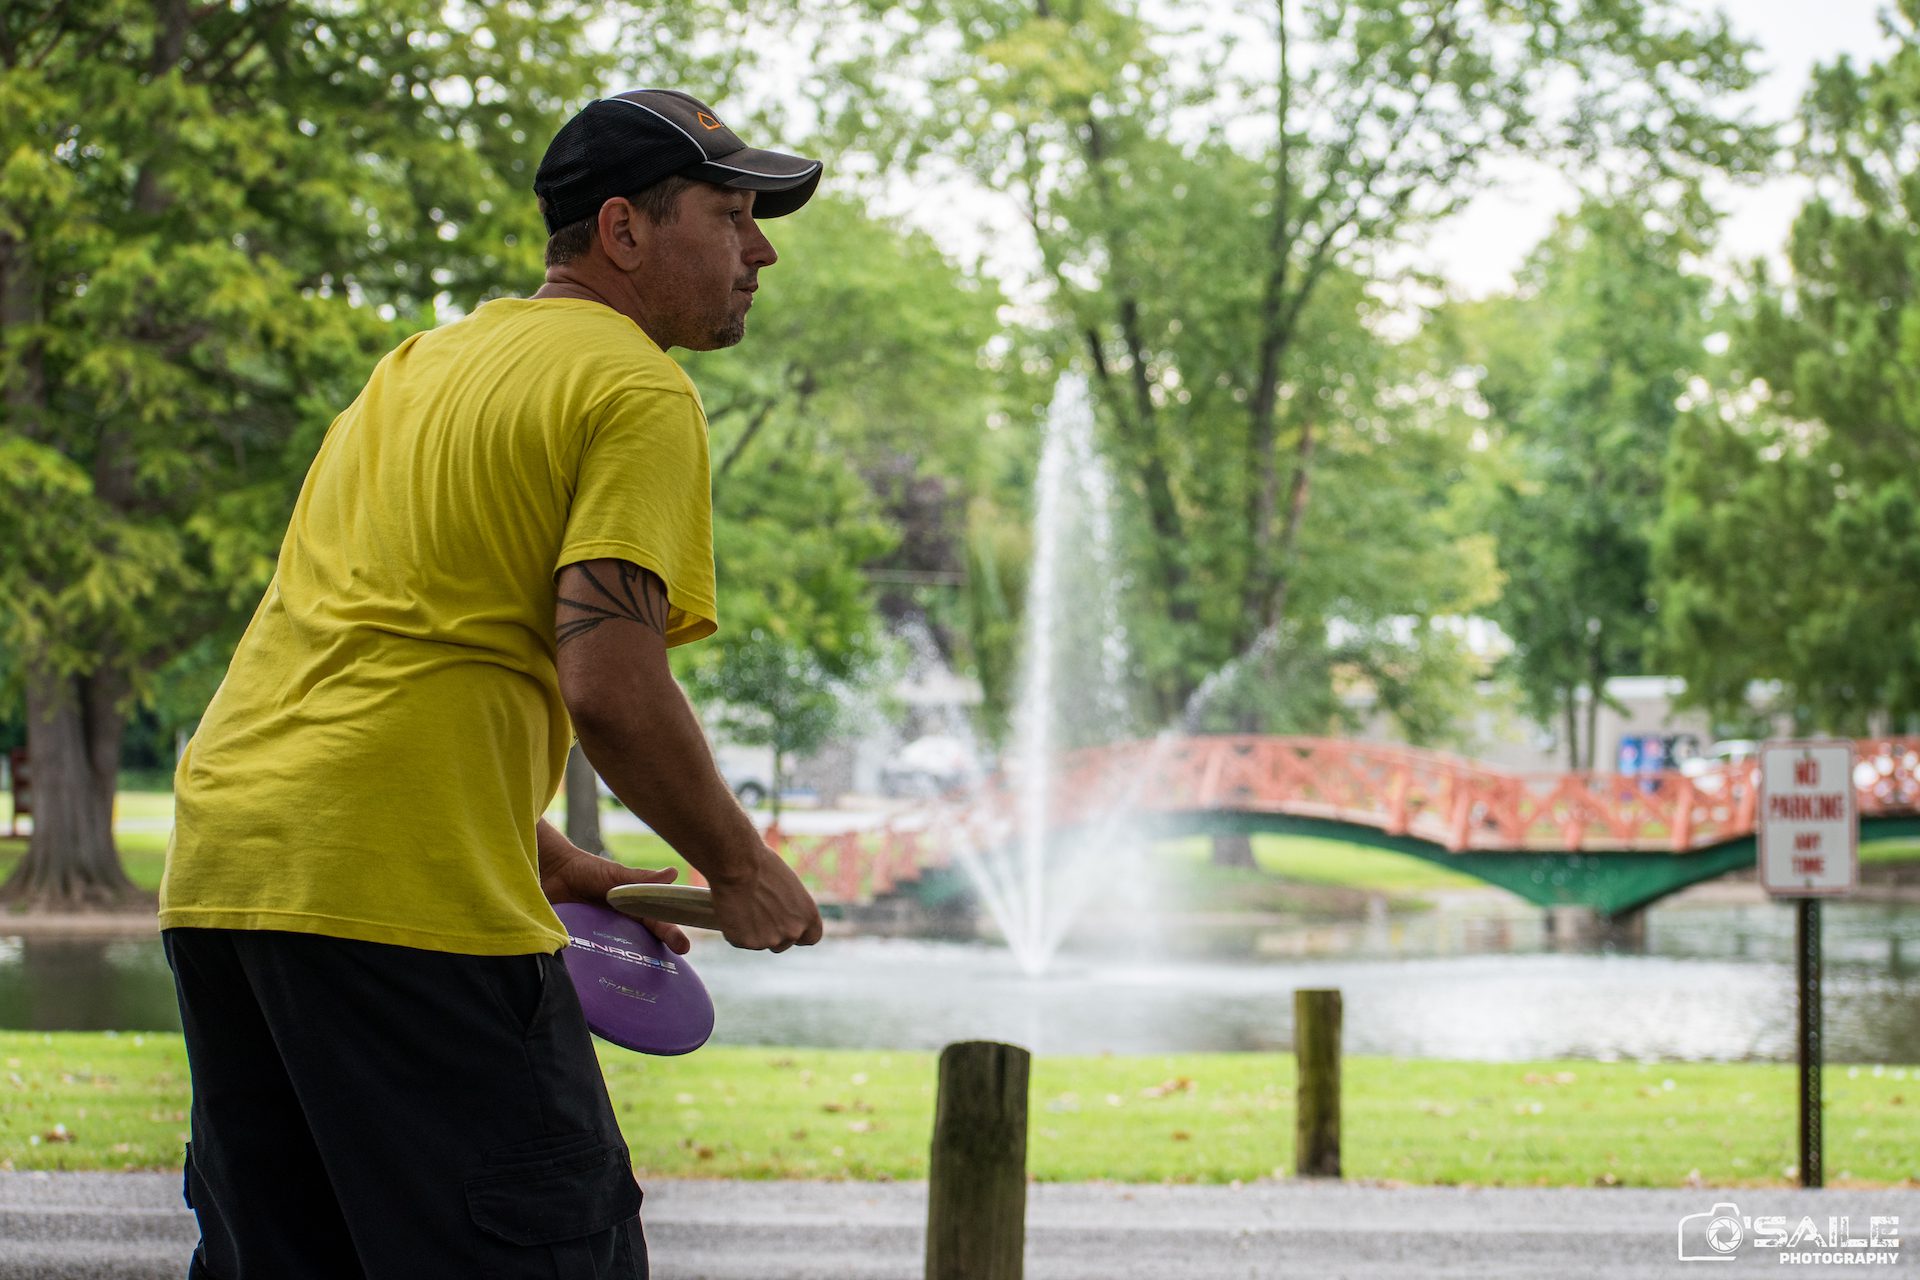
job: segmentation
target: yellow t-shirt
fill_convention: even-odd
[[[464,320],[410,338],[380,362],[359,398],[333,422],[300,493],[272,580],[176,773],[176,823],[160,894],[160,926],[288,930],[470,954],[525,954],[563,947],[567,937],[538,886],[535,823],[560,786],[571,733],[554,666],[554,574],[568,563],[609,556],[655,570],[669,590],[669,645],[700,639],[716,630],[707,425],[693,384],[632,320],[596,302],[516,299],[487,302]]]

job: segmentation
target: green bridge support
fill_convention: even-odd
[[[1755,864],[1757,856],[1756,838],[1749,836],[1685,853],[1513,851],[1473,850],[1455,853],[1429,841],[1341,821],[1273,813],[1214,811],[1189,811],[1144,815],[1145,824],[1156,838],[1215,833],[1275,834],[1315,837],[1374,847],[1413,856],[1501,887],[1540,907],[1583,906],[1614,922],[1682,889]],[[1863,820],[1861,842],[1920,836],[1920,817]]]

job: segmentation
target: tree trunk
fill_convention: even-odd
[[[1213,866],[1243,869],[1257,869],[1254,857],[1249,833],[1218,833],[1212,836],[1211,862]]]
[[[32,336],[42,317],[41,281],[23,242],[10,233],[0,231],[0,327],[16,345],[13,371],[4,381],[4,399],[10,427],[29,439],[39,439],[42,431],[46,405],[44,342]]]
[[[1589,699],[1586,709],[1586,751],[1587,769],[1592,770],[1598,768],[1597,741],[1597,721],[1605,678],[1603,673],[1596,668],[1590,687]]]
[[[605,850],[600,829],[597,776],[577,741],[570,750],[565,771],[566,817],[566,836],[573,844],[591,853],[604,854]]]
[[[88,677],[60,677],[41,669],[30,669],[27,680],[27,740],[32,780],[32,833],[27,854],[0,890],[0,897],[41,910],[68,910],[120,906],[136,894],[119,860],[111,828],[118,761],[127,716],[120,702],[128,686],[120,672],[105,668]]]
[[[1567,751],[1567,771],[1576,773],[1581,768],[1578,732],[1578,687],[1571,687],[1566,690],[1564,709],[1565,736]]]
[[[770,825],[777,826],[781,815],[781,798],[785,788],[784,773],[784,752],[776,746],[773,750],[772,761],[771,792],[769,798],[770,812]]]

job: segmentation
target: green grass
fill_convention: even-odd
[[[1920,840],[1888,840],[1861,844],[1860,856],[1862,863],[1887,863],[1920,861]]]
[[[686,880],[690,865],[658,835],[623,833],[606,835],[605,839],[608,851],[616,860],[626,865],[653,868],[672,867],[680,871],[680,880]]]
[[[1481,1185],[1787,1186],[1795,1151],[1794,1068],[1781,1064],[1477,1063],[1360,1057],[1344,1063],[1343,1165],[1349,1179]],[[641,1175],[741,1178],[924,1179],[937,1069],[932,1053],[709,1048],[682,1059],[652,1059],[601,1046],[602,1064]],[[1040,1058],[1033,1063],[1028,1167],[1038,1180],[1219,1183],[1285,1175],[1291,1170],[1294,1078],[1290,1054]],[[0,1033],[0,1169],[116,1170],[177,1167],[190,1096],[181,1042],[174,1034]],[[1832,1185],[1920,1184],[1920,1068],[1829,1065],[1825,1074],[1826,1168]]]
[[[170,823],[174,813],[174,799],[171,792],[120,791],[116,796],[116,821],[140,820],[145,821],[163,820]]]
[[[1484,882],[1415,857],[1361,845],[1313,838],[1256,834],[1251,842],[1258,870],[1278,878],[1304,883],[1387,892],[1409,892],[1484,887]],[[1210,867],[1210,841],[1203,836],[1158,844],[1157,851],[1185,874],[1204,875],[1232,874],[1230,869]]]
[[[124,826],[115,835],[124,868],[137,888],[157,893],[163,867],[168,834],[158,823],[171,821],[174,805],[171,791],[122,791],[115,796],[115,819]],[[0,880],[4,880],[26,851],[26,839],[0,838]],[[4,830],[11,817],[11,791],[0,790],[0,830]],[[125,830],[124,823],[139,822],[144,829]]]
[[[166,831],[119,832],[116,839],[123,867],[136,888],[157,893],[164,865],[167,836]],[[26,839],[0,839],[0,881],[3,881],[26,851]]]

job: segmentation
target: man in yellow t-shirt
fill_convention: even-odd
[[[559,950],[567,943],[551,902],[600,901],[615,883],[671,879],[584,854],[544,821],[574,735],[612,790],[707,877],[729,943],[777,951],[819,940],[820,917],[805,890],[732,799],[666,661],[666,650],[717,629],[706,426],[697,391],[666,350],[719,348],[740,341],[760,271],[777,259],[757,221],[797,210],[818,185],[819,163],[744,146],[707,105],[675,91],[643,90],[589,103],[553,139],[534,182],[550,235],[545,286],[400,344],[330,428],[301,490],[272,581],[177,772],[177,823],[161,890],[161,929],[178,991],[195,1094],[184,1183],[203,1232],[190,1275],[226,1279],[645,1276],[638,1189]],[[689,945],[677,928],[655,927],[676,952]]]

